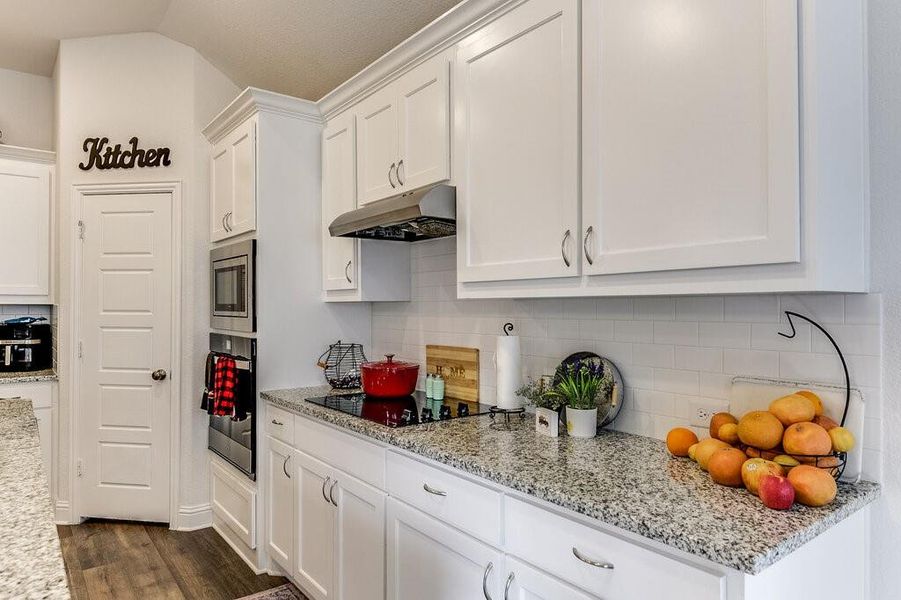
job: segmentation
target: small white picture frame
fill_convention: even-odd
[[[553,437],[558,437],[559,433],[559,414],[555,411],[550,409],[537,407],[535,411],[535,429],[537,433]]]

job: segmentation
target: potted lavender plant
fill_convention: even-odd
[[[598,417],[598,398],[609,395],[613,382],[612,377],[604,371],[603,366],[599,363],[587,361],[580,361],[565,366],[560,374],[557,384],[547,392],[548,396],[559,398],[566,407],[566,419],[567,431],[571,437],[591,438],[596,436]]]

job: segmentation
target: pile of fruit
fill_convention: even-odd
[[[744,487],[770,509],[789,510],[795,501],[808,506],[822,506],[831,503],[837,492],[835,474],[842,461],[836,454],[850,452],[855,442],[853,434],[824,413],[823,402],[814,392],[803,390],[774,400],[766,411],[752,411],[739,418],[727,413],[717,413],[711,419],[709,426],[710,437],[699,441],[694,432],[685,428],[674,428],[667,436],[667,447],[673,456],[690,458],[709,474],[713,481],[724,486]]]

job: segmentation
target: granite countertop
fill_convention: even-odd
[[[35,599],[66,599],[70,596],[46,478],[43,470],[37,424],[30,400],[18,399],[0,400],[0,518],[0,593],[0,598]]]
[[[53,369],[43,369],[45,370],[34,371],[12,372],[0,372],[0,385],[7,384],[12,384],[51,381],[57,381],[58,377],[56,373]],[[0,396],[2,396],[2,391],[0,391]]]
[[[866,481],[854,484],[840,483],[836,499],[827,507],[813,508],[797,505],[787,512],[769,510],[746,490],[718,486],[690,460],[672,458],[661,440],[604,430],[597,438],[586,440],[567,437],[552,438],[535,433],[533,419],[514,420],[507,430],[493,427],[490,417],[481,416],[395,429],[303,401],[307,398],[328,394],[329,386],[304,388],[263,392],[261,396],[279,407],[332,424],[450,466],[598,520],[602,522],[745,573],[756,574],[879,497],[880,485]]]

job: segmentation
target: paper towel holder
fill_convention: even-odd
[[[512,331],[514,330],[514,326],[512,322],[506,322],[503,326],[504,335],[509,336]]]

